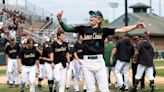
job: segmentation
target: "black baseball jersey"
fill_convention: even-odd
[[[46,63],[42,60],[40,59],[39,59],[39,63],[42,64]],[[42,56],[42,53],[39,52],[40,56]]]
[[[147,67],[152,66],[153,66],[153,60],[154,54],[154,50],[152,46],[149,42],[142,42],[138,44],[137,48],[139,53],[138,58],[138,63],[144,65],[145,66],[149,66]]]
[[[83,59],[83,47],[84,47],[82,43],[80,43],[76,42],[74,46],[74,50],[77,54],[79,59]]]
[[[14,45],[12,48],[9,44],[6,48],[6,49],[5,53],[10,57],[8,58],[15,59],[16,59],[18,55],[20,47],[18,46],[20,45]]]
[[[93,28],[90,26],[79,26],[75,27],[75,32],[77,32],[81,35],[82,35],[84,39],[83,42],[84,45],[83,50],[84,55],[90,55],[103,54],[104,50],[104,39],[109,35],[114,35],[115,31],[115,29],[104,28],[96,27],[98,28]]]
[[[27,66],[31,66],[35,65],[36,60],[39,59],[40,54],[36,49],[35,47],[34,47],[30,49],[28,48],[22,48],[19,54],[19,56],[23,65]]]
[[[71,62],[73,60],[74,56],[74,47],[69,47],[70,60]]]
[[[121,39],[117,44],[116,46],[117,50],[117,58],[122,61],[126,62],[130,62],[131,57],[134,55],[134,48],[129,39]]]
[[[51,46],[51,52],[54,53],[54,62],[53,60],[54,64],[57,64],[61,62],[64,68],[65,66],[66,68],[66,61],[67,63],[66,54],[68,51],[68,44],[65,42],[64,41],[61,45],[56,42],[53,42]]]
[[[50,58],[51,48],[49,47],[45,47],[43,48],[42,57]],[[40,60],[40,64],[44,64],[44,62],[52,63],[50,61]]]

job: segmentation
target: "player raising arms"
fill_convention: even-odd
[[[62,20],[62,18],[63,12],[58,13],[57,16],[58,20],[64,31],[69,32],[73,32],[78,33],[84,37],[83,42],[84,46],[83,51],[84,54],[83,59],[84,57],[83,67],[85,79],[86,80],[87,92],[95,92],[96,90],[95,81],[96,83],[95,79],[97,80],[100,92],[109,92],[107,77],[107,75],[104,61],[103,57],[104,45],[104,39],[109,35],[113,35],[116,33],[122,33],[131,31],[137,28],[142,28],[144,27],[144,23],[141,21],[140,21],[134,25],[125,27],[119,29],[109,28],[101,28],[101,24],[103,19],[103,16],[100,11],[91,11],[90,10],[89,15],[90,13],[89,26],[77,26],[75,27],[66,25]]]

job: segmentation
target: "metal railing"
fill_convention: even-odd
[[[28,19],[31,18],[31,21],[42,21],[46,20],[46,17],[50,17],[54,15],[53,14],[47,11],[43,8],[42,8],[35,4],[30,2],[30,0],[6,0],[6,4],[4,6],[1,1],[0,3],[0,10],[5,7],[12,10],[19,10],[19,11],[24,13],[28,16],[26,16]]]
[[[53,20],[49,21],[49,24],[48,21],[47,22],[46,17],[50,17],[50,20],[53,15],[49,12],[46,11],[42,8],[41,8],[34,4],[29,1],[31,0],[6,0],[6,4],[4,5],[3,6],[0,2],[0,10],[1,10],[5,7],[11,10],[18,10],[19,12],[23,12],[26,16],[26,20],[29,21],[29,25],[32,22],[46,22],[48,23],[44,26],[46,26],[45,28],[37,29],[31,29],[31,27],[28,27],[28,29],[26,28],[23,29],[24,32],[33,37],[36,41],[40,43],[40,42],[44,42],[45,40],[46,35],[47,37],[51,37],[54,33],[54,31],[57,26],[58,25],[54,24]]]

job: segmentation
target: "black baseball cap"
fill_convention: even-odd
[[[133,38],[131,37],[133,36],[128,33],[126,33],[125,36],[131,38]]]
[[[106,38],[110,41],[112,41],[113,37],[114,36],[110,35]]]
[[[103,19],[103,16],[101,12],[99,11],[91,11],[93,10],[89,11],[89,14],[94,17],[97,17]]]
[[[10,38],[10,41],[15,41],[15,39],[14,38]]]

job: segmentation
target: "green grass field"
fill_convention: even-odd
[[[14,88],[8,88],[8,86],[3,84],[0,84],[0,92],[19,92],[20,90],[18,86],[18,88],[12,87]],[[164,92],[164,85],[163,87],[161,86],[157,86],[155,90],[155,92]],[[48,87],[46,86],[44,86],[42,90],[38,90],[36,86],[36,92],[48,92]],[[112,87],[110,88],[110,92],[122,92]],[[147,86],[146,90],[142,91],[139,89],[138,88],[138,92],[150,92],[150,88],[148,87]],[[72,85],[70,90],[66,90],[65,92],[75,92],[73,91],[73,87]],[[28,87],[25,91],[25,92],[29,92],[29,88]],[[79,89],[81,89],[80,92],[83,92],[82,88]],[[81,85],[80,87],[82,87]],[[97,90],[97,92],[98,92],[98,91]]]
[[[159,69],[155,70],[157,71],[157,76],[159,76],[164,77],[164,69]]]
[[[6,70],[0,70],[0,76],[4,76],[6,74]]]
[[[11,88],[7,88],[9,87],[5,84],[0,84],[0,92],[19,92],[20,91],[20,87],[16,88],[15,87]],[[164,85],[163,85],[156,83],[156,88],[155,92],[164,92]],[[158,69],[157,72],[157,76],[159,76],[164,77],[164,69]],[[36,86],[36,92],[48,92],[48,88],[45,84],[43,87],[43,90],[38,90]],[[158,62],[159,61],[155,62],[157,61],[153,62],[155,63],[156,67],[159,66],[164,66],[164,61]],[[114,87],[113,85],[110,89],[110,92],[120,92],[120,91],[114,88]],[[144,91],[139,90],[138,92],[150,92],[150,89],[147,83],[146,90]],[[5,76],[6,72],[5,70],[0,70],[0,76]],[[73,85],[71,85],[71,89],[64,92],[74,92],[73,89]],[[84,92],[82,90],[82,85],[80,85],[80,92]],[[28,89],[27,88],[25,92],[29,92],[29,87]],[[0,80],[1,82],[1,78]]]
[[[160,60],[156,61],[154,61],[155,66],[164,66],[164,61]]]

